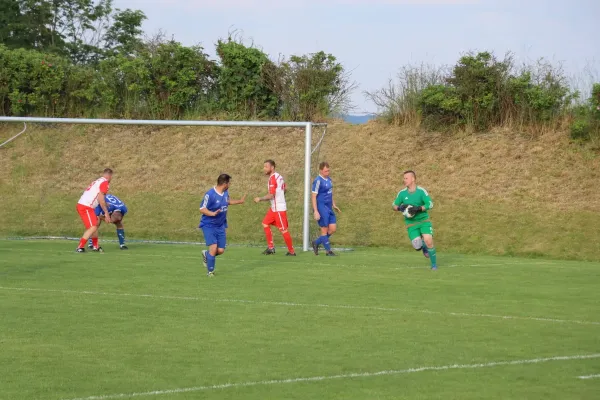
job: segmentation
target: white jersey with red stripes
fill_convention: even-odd
[[[91,208],[95,208],[99,205],[98,197],[101,192],[105,194],[109,191],[109,183],[107,179],[103,177],[101,177],[90,184],[84,192],[77,203]]]
[[[287,211],[285,196],[286,185],[284,180],[282,176],[275,172],[269,177],[268,184],[268,189],[270,194],[274,195],[273,199],[270,200],[271,206],[271,210],[277,212]]]

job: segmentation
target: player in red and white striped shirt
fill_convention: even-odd
[[[268,255],[275,254],[273,238],[270,225],[274,225],[279,229],[282,234],[288,249],[287,256],[296,256],[292,241],[292,238],[288,230],[287,210],[285,198],[286,185],[282,176],[275,171],[275,161],[267,159],[264,163],[264,171],[265,175],[269,176],[268,185],[268,195],[261,197],[257,197],[253,200],[257,203],[263,201],[270,201],[271,206],[262,223],[265,233],[268,247],[263,254]]]
[[[105,200],[105,196],[109,190],[109,185],[112,178],[113,172],[110,168],[106,168],[103,172],[103,176],[92,182],[83,193],[77,204],[77,210],[86,229],[78,245],[77,252],[83,253],[87,242],[90,237],[92,238],[93,250],[101,252],[102,248],[98,246],[98,238],[97,233],[99,220],[95,213],[95,209],[99,204],[103,211],[106,223],[111,223],[111,221]]]

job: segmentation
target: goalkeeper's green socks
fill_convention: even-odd
[[[437,259],[435,246],[431,248],[427,248],[429,253],[429,257],[431,264],[432,268],[437,267]]]

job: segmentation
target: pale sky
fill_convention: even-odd
[[[375,106],[366,100],[362,92],[382,87],[403,65],[423,63],[441,65],[453,65],[463,52],[489,50],[500,56],[510,49],[521,61],[530,62],[542,56],[554,63],[563,63],[565,71],[577,81],[586,84],[591,81],[590,75],[600,82],[600,0],[395,0],[125,0],[114,0],[114,8],[141,9],[148,16],[143,28],[149,35],[161,29],[185,45],[201,44],[209,55],[214,58],[214,43],[220,38],[226,38],[228,31],[236,29],[241,32],[247,43],[253,42],[275,60],[279,54],[290,56],[323,51],[333,54],[353,75],[359,86],[352,98],[358,109],[355,113],[377,110]]]

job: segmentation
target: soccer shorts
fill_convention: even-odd
[[[93,226],[98,226],[98,218],[95,213],[93,208],[81,204],[77,204],[77,211],[80,216],[83,223],[86,229],[88,229]]]
[[[201,228],[205,239],[206,246],[210,247],[211,246],[216,244],[219,249],[225,249],[226,245],[226,231],[224,226],[220,227],[205,227],[207,226]]]
[[[265,225],[274,225],[280,230],[284,231],[288,229],[287,211],[282,211],[278,212],[271,210],[269,210],[264,218],[262,222]]]
[[[336,216],[333,210],[327,207],[322,207],[317,209],[320,215],[320,219],[319,219],[318,223],[320,227],[328,227],[329,225],[336,224],[337,221]]]
[[[408,236],[411,241],[425,234],[433,236],[433,230],[431,222],[427,221],[422,223],[417,223],[414,225],[407,228]]]

